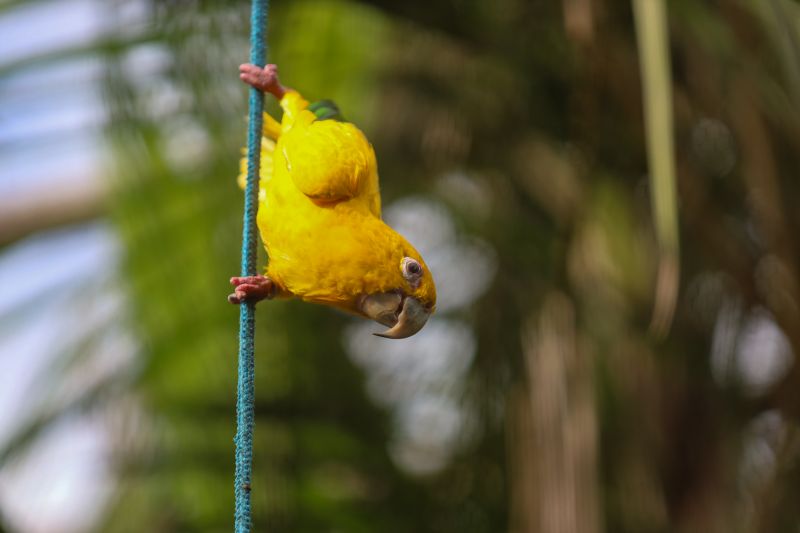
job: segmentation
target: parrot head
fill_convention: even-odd
[[[363,314],[379,323],[390,328],[382,333],[374,333],[378,336],[393,339],[400,339],[409,337],[421,330],[435,309],[436,291],[432,275],[419,254],[409,246],[404,252],[401,260],[387,274],[391,280],[391,290],[363,296],[358,306]]]

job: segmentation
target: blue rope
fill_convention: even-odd
[[[240,305],[237,401],[237,430],[235,438],[235,533],[251,533],[251,510],[250,495],[252,475],[252,440],[254,421],[254,344],[255,306],[253,302],[246,301]],[[263,94],[251,86],[249,96],[248,163],[244,205],[241,276],[252,276],[256,274],[257,240],[256,221],[262,130]],[[266,46],[265,33],[267,20],[268,0],[253,0],[251,15],[251,40],[250,63],[264,67],[266,60]]]

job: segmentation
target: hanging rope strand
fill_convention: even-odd
[[[252,440],[254,421],[254,345],[255,303],[246,300],[240,307],[237,401],[237,430],[235,438],[235,533],[251,533],[251,509],[250,496],[252,472]],[[263,94],[251,86],[249,96],[249,114],[247,182],[245,190],[241,271],[241,276],[252,276],[256,274],[257,241],[256,220],[262,129]],[[250,63],[264,67],[267,53],[265,34],[267,20],[268,0],[253,0],[251,15],[251,40]]]

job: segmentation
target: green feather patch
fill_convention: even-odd
[[[308,109],[314,113],[317,118],[316,120],[334,120],[342,122],[346,122],[337,105],[332,100],[321,100],[310,104]]]

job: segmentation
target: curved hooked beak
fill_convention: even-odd
[[[428,320],[430,313],[417,299],[396,293],[382,293],[368,296],[362,300],[360,307],[363,313],[372,319],[391,328],[381,333],[373,333],[377,336],[393,339],[400,339],[409,337],[421,330]]]

